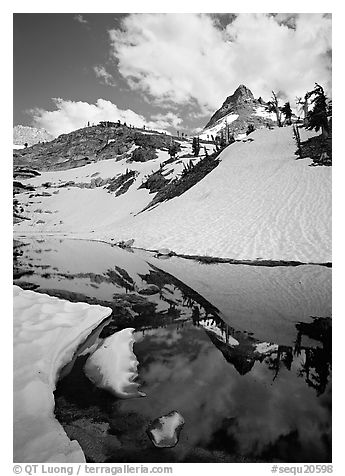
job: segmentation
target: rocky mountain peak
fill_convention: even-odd
[[[235,136],[245,133],[250,125],[255,128],[266,127],[270,124],[274,123],[275,119],[265,109],[265,102],[261,99],[255,99],[251,90],[241,83],[231,95],[226,98],[222,105],[212,116],[200,135],[198,136],[208,140],[212,136],[221,135],[221,131],[225,131],[229,132]]]
[[[233,94],[227,98],[225,102],[229,101],[230,102],[236,103],[245,101],[253,101],[254,99],[253,93],[252,93],[250,89],[245,86],[246,85],[240,84]]]
[[[252,107],[256,101],[250,89],[245,86],[246,85],[241,84],[237,88],[233,94],[227,97],[220,109],[217,110],[211,118],[205,127],[206,128],[210,127],[218,121],[223,117],[229,114],[238,114],[241,109],[245,108]]]

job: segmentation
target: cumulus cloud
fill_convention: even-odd
[[[166,114],[156,114],[152,116],[152,120],[158,124],[160,128],[167,128],[172,127],[177,128],[183,122],[182,118],[171,112],[170,112]]]
[[[110,86],[115,86],[116,83],[115,83],[114,79],[111,74],[107,72],[104,66],[101,65],[97,65],[93,67],[93,69],[98,79],[99,78],[100,79],[102,83],[107,85]]]
[[[109,101],[102,99],[98,99],[95,104],[90,104],[86,102],[66,100],[59,98],[53,98],[55,109],[51,111],[36,108],[30,111],[35,126],[46,129],[51,134],[55,137],[63,133],[67,133],[80,128],[85,127],[88,122],[96,124],[101,121],[107,120],[115,122],[120,121],[137,127],[141,127],[145,126],[156,130],[163,131],[170,127],[175,127],[182,122],[182,119],[172,113],[165,114],[157,114],[148,120],[143,116],[129,109],[125,110],[119,109],[116,105]]]
[[[88,24],[88,21],[82,16],[84,15],[78,14],[77,14],[72,18],[76,21],[83,24]]]
[[[155,101],[174,101],[181,104],[195,100],[203,111],[214,111],[239,84],[246,84],[253,92],[255,96],[270,97],[272,89],[283,92],[290,99],[303,94],[317,82],[321,83],[330,93],[331,43],[331,20],[328,15],[318,14],[239,14],[232,18],[226,26],[219,27],[219,20],[208,14],[130,14],[124,18],[120,28],[110,30],[111,54],[118,63],[119,72],[127,81],[131,88],[152,96]]]

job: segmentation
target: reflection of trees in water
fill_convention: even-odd
[[[273,354],[265,359],[269,368],[274,371],[274,375],[273,379],[274,381],[277,377],[281,368],[282,363],[288,371],[291,371],[291,367],[293,360],[293,350],[291,346],[287,346],[279,345],[276,356]]]
[[[291,371],[293,360],[298,357],[305,358],[298,371],[298,375],[305,378],[306,383],[316,390],[318,396],[324,392],[330,378],[331,366],[331,319],[318,317],[313,319],[312,323],[296,323],[297,334],[294,346],[276,346],[265,352],[257,352],[256,347],[259,342],[246,332],[236,330],[224,322],[219,314],[219,310],[201,295],[174,276],[148,263],[150,269],[148,273],[135,275],[134,280],[127,271],[121,267],[117,266],[110,268],[103,274],[86,273],[70,274],[55,273],[55,275],[70,279],[75,279],[89,278],[91,282],[99,284],[103,282],[110,283],[126,291],[126,296],[118,293],[113,294],[111,302],[102,302],[93,297],[80,294],[74,298],[68,295],[67,299],[89,302],[93,304],[98,303],[112,307],[114,314],[114,318],[107,328],[109,333],[114,332],[130,325],[138,329],[161,327],[180,319],[183,311],[185,317],[190,317],[194,325],[198,327],[203,327],[211,341],[222,353],[225,359],[234,366],[242,376],[252,369],[256,361],[264,362],[273,373],[273,381],[277,378],[282,368]],[[156,285],[160,291],[154,296],[169,305],[168,311],[156,312],[157,304],[148,297],[137,296],[138,288],[136,275],[140,277],[144,283]],[[21,246],[14,246],[14,268],[18,267],[18,262],[23,253]],[[321,344],[314,347],[302,346],[303,337],[308,337]],[[62,291],[51,290],[50,294],[65,297]],[[238,340],[238,345],[234,345],[230,338]]]
[[[25,269],[22,264],[20,258],[23,256],[24,252],[23,246],[25,248],[26,244],[16,240],[13,240],[13,278],[14,280],[20,278],[21,276],[33,274],[32,270]],[[32,265],[27,265],[30,266]]]
[[[218,309],[198,293],[178,279],[154,266],[150,265],[152,269],[147,274],[139,276],[148,284],[153,284],[159,287],[159,298],[169,304],[169,312],[179,315],[179,307],[191,309],[191,318],[194,325],[198,327],[203,327],[211,341],[222,353],[225,359],[234,366],[241,375],[248,373],[253,367],[256,361],[264,362],[273,373],[273,381],[277,378],[282,368],[291,371],[294,358],[304,354],[305,360],[300,369],[298,375],[304,376],[307,384],[316,389],[318,396],[324,392],[330,376],[331,358],[331,318],[314,318],[311,323],[296,323],[297,334],[294,346],[279,345],[266,352],[260,352],[255,348],[259,342],[246,332],[238,331],[224,322],[220,316]],[[322,345],[314,348],[301,345],[303,336],[311,338]],[[230,341],[230,336],[238,341],[239,345],[232,345],[233,341]]]
[[[221,332],[216,334],[208,325],[205,329],[210,339],[222,353],[226,360],[233,365],[242,376],[253,368],[255,361],[264,362],[273,373],[273,381],[277,378],[282,367],[284,367],[289,371],[291,371],[294,358],[304,354],[305,359],[298,371],[298,375],[305,378],[306,384],[316,390],[318,396],[324,393],[328,382],[330,378],[331,368],[331,318],[328,317],[324,318],[320,317],[316,318],[310,323],[296,323],[297,335],[296,341],[294,346],[279,345],[272,349],[266,352],[258,352],[256,348],[258,342],[246,333],[236,331],[221,320],[218,316],[214,316],[211,325],[216,326]],[[302,346],[301,344],[303,336],[311,338],[319,342],[321,346],[312,347]],[[229,335],[238,341],[238,345],[233,345],[229,344]],[[200,325],[200,323],[205,323],[205,319],[199,319],[196,323],[193,318],[194,325]]]
[[[201,295],[174,276],[164,271],[149,263],[148,263],[151,268],[148,274],[142,275],[138,275],[149,284],[154,284],[160,288],[162,297],[164,300],[169,299],[164,292],[164,287],[170,285],[173,287],[174,291],[173,293],[174,297],[177,290],[182,298],[180,304],[185,307],[192,309],[194,305],[198,305],[205,310],[207,309],[217,314],[220,311]],[[176,305],[177,303],[175,297],[173,300]]]
[[[108,278],[109,282],[110,282],[124,289],[125,289],[126,293],[129,291],[134,291],[135,289],[135,284],[133,280],[127,272],[127,271],[122,268],[116,266],[112,269],[107,270],[106,274]]]
[[[329,353],[324,350],[317,347],[316,349],[310,348],[305,350],[305,362],[302,366],[299,372],[299,376],[305,376],[306,383],[316,390],[318,396],[322,394],[325,390],[330,377],[331,367],[330,357]]]
[[[331,374],[331,357],[332,353],[331,346],[331,318],[326,318],[314,317],[312,324],[300,323],[296,325],[298,332],[294,350],[296,355],[300,355],[304,350],[305,356],[305,360],[299,372],[299,376],[304,376],[308,385],[315,389],[318,396],[324,393]],[[322,347],[310,348],[301,346],[302,336],[304,335],[318,341],[322,344]]]

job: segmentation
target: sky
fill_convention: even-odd
[[[150,13],[110,14],[112,13],[17,13],[13,15],[14,53],[13,63],[14,123],[44,128],[54,136],[103,120],[121,120],[133,125],[189,134],[199,131],[224,101],[242,83],[251,89],[255,97],[270,98],[273,89],[284,102],[290,100],[293,104],[296,96],[302,96],[318,81],[331,96],[331,15],[318,13],[294,14],[239,13],[205,14],[192,13],[174,14]]]

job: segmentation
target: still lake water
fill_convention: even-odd
[[[331,269],[323,266],[267,267],[221,264],[205,264],[176,258],[158,259],[151,253],[126,251],[103,243],[51,238],[37,239],[21,238],[26,245],[19,248],[15,260],[16,284],[70,300],[98,303],[112,307],[113,315],[92,334],[106,337],[126,327],[135,327],[134,351],[137,357],[140,388],[148,396],[127,400],[120,400],[94,386],[84,375],[83,368],[87,356],[77,356],[60,379],[55,392],[56,416],[71,439],[78,439],[89,462],[331,462]],[[145,432],[151,421],[173,410],[180,412],[186,420],[178,444],[170,449],[155,448]]]

